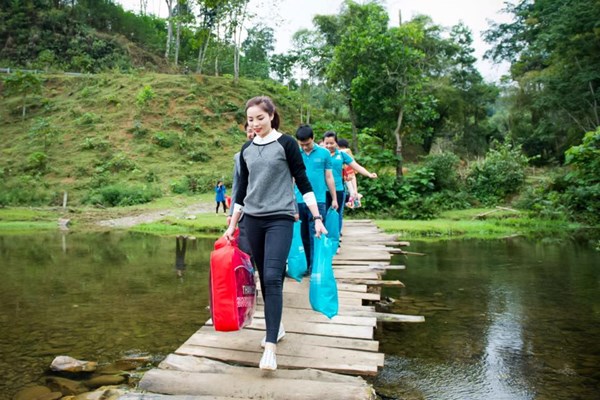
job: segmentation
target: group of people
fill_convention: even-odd
[[[258,272],[264,304],[266,335],[261,344],[265,348],[258,367],[265,370],[277,369],[276,354],[277,342],[283,338],[285,331],[281,323],[283,304],[283,285],[286,268],[286,263],[292,240],[294,222],[299,219],[308,267],[307,275],[311,272],[312,252],[314,240],[327,232],[324,223],[327,209],[331,207],[339,212],[341,226],[346,193],[345,182],[351,182],[352,178],[348,172],[344,174],[345,166],[369,178],[376,178],[377,174],[371,173],[354,161],[351,155],[339,149],[339,140],[334,132],[325,132],[322,146],[316,143],[313,130],[309,125],[302,125],[297,130],[294,138],[279,132],[280,118],[275,105],[269,97],[261,96],[250,99],[246,104],[246,132],[248,140],[234,157],[235,165],[232,192],[232,203],[227,229],[224,235],[228,240],[233,240],[236,227],[240,230],[238,242],[241,249],[250,254]],[[350,196],[357,196],[356,187],[350,183]]]

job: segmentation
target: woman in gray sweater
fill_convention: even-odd
[[[279,133],[279,116],[271,99],[265,96],[259,96],[249,100],[246,105],[247,122],[256,134],[254,139],[245,143],[240,152],[240,174],[234,202],[234,211],[229,225],[224,236],[233,241],[233,233],[243,209],[245,227],[252,255],[258,271],[264,303],[266,330],[265,349],[259,365],[260,369],[273,370],[277,369],[276,356],[276,342],[285,335],[282,325],[280,328],[283,304],[282,295],[286,263],[292,238],[296,209],[293,185],[294,180],[315,220],[316,236],[326,233],[306,171],[298,145],[292,137]]]

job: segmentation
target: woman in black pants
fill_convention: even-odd
[[[263,96],[250,99],[246,105],[247,122],[256,134],[254,139],[244,144],[240,153],[240,170],[239,183],[234,201],[234,211],[229,225],[224,236],[231,240],[242,210],[244,214],[244,225],[252,253],[259,275],[264,303],[266,327],[265,349],[259,365],[261,369],[272,370],[277,369],[276,356],[276,343],[286,333],[280,325],[283,305],[283,297],[282,293],[286,262],[292,240],[294,217],[297,212],[293,184],[294,180],[311,212],[315,221],[316,236],[326,233],[311,185],[307,178],[304,163],[297,143],[292,137],[278,132],[279,116],[271,99]]]

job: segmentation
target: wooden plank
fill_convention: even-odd
[[[350,338],[367,339],[373,338],[373,325],[350,325],[330,323],[310,322],[305,320],[291,319],[284,319],[284,324],[286,331],[311,335],[329,336]],[[265,320],[262,318],[253,318],[252,322],[243,329],[250,330],[266,330]],[[212,325],[212,320],[209,319],[205,324]]]
[[[374,261],[356,260],[341,259],[333,258],[333,265],[335,270],[337,264],[338,265],[367,265],[371,264],[384,265],[389,265],[389,259],[387,262],[383,261],[376,262]]]
[[[374,287],[406,287],[401,281],[397,280],[370,280],[366,279],[362,280],[358,279],[354,279],[348,280],[340,279],[337,281],[338,285],[342,284],[346,282],[355,283],[359,283]]]
[[[356,325],[376,327],[376,323],[377,321],[375,317],[365,317],[349,316],[337,315],[330,319],[323,315],[312,310],[294,309],[294,312],[284,312],[282,318],[284,325],[287,320],[301,320],[311,322],[325,323],[330,324],[332,323],[344,325]],[[264,311],[261,309],[254,312],[254,318],[264,319]]]
[[[360,313],[362,312],[356,312],[356,316],[357,315],[376,317],[378,321],[385,322],[399,322],[418,323],[425,322],[425,318],[423,316],[413,315],[395,314],[391,313],[371,312]]]
[[[353,349],[332,348],[313,344],[309,345],[284,337],[277,345],[277,356],[284,356],[308,358],[326,358],[331,361],[339,359],[339,362],[356,357],[361,359],[361,362],[374,364],[379,366],[383,366],[383,356],[381,353],[369,352],[365,352]],[[204,332],[201,334],[196,334],[191,337],[184,344],[184,346],[195,346],[208,347],[218,349],[235,350],[243,352],[252,352],[262,354],[263,350],[260,346],[260,339],[254,342],[250,342],[239,335],[231,335],[221,332],[208,333]]]
[[[159,364],[158,369],[204,373],[219,373],[229,375],[234,375],[245,374],[262,377],[265,375],[263,371],[253,368],[230,365],[222,362],[202,357],[175,355],[177,354],[170,354]],[[357,384],[366,382],[362,378],[311,369],[291,370],[281,369],[269,373],[270,377],[276,378],[293,379],[312,380],[326,382],[339,382],[353,384]]]
[[[348,312],[359,311],[374,311],[374,306],[361,306],[362,300],[360,299],[341,298],[339,302],[339,306],[338,315],[352,315]],[[289,308],[305,309],[312,310],[309,300],[307,295],[289,293],[284,296],[283,303],[284,309]],[[259,297],[257,303],[259,305],[263,305],[263,301],[261,297]]]
[[[283,355],[277,357],[277,363],[279,368],[313,368],[336,372],[365,375],[377,375],[377,365],[367,363],[363,363],[361,359],[353,356],[346,359],[339,358],[332,354],[331,357],[320,357],[316,358],[306,357],[287,356]],[[178,354],[192,355],[239,363],[243,365],[258,366],[263,351],[255,352],[240,351],[197,346],[184,344],[175,352]]]
[[[379,277],[378,273],[374,272],[367,271],[361,272],[353,272],[341,270],[335,270],[334,273],[336,279],[378,279]]]
[[[331,323],[324,323],[304,321],[300,321],[296,319],[288,319],[284,322],[286,331],[314,335],[341,337],[364,339],[372,339],[373,335],[373,326],[350,325],[346,325]],[[264,319],[255,318],[252,322],[246,329],[256,329],[265,330],[266,328]]]
[[[338,298],[357,298],[366,300],[377,301],[381,300],[379,294],[366,292],[366,286],[367,285],[363,285],[365,291],[349,291],[341,290],[338,284]],[[284,286],[284,294],[287,293],[305,294],[308,293],[308,282],[304,282],[300,283],[295,281],[287,283]],[[260,289],[260,285],[256,285]]]
[[[246,400],[245,398],[235,397],[227,397],[207,395],[176,395],[166,394],[144,393],[135,393],[131,392],[125,394],[118,397],[118,400]]]
[[[367,285],[361,284],[350,284],[346,283],[341,285],[339,283],[337,286],[339,291],[363,292],[367,292]],[[284,285],[284,293],[288,287],[293,285],[296,286],[302,285],[307,291],[309,289],[310,279],[304,279],[300,282],[290,278],[286,278]],[[257,286],[260,287],[260,283],[257,283]],[[292,292],[296,292],[293,289]]]
[[[139,384],[140,389],[149,392],[189,396],[212,396],[216,399],[277,399],[300,400],[322,400],[325,393],[328,400],[375,400],[375,395],[370,386],[365,383],[359,382],[352,384],[345,382],[327,382],[308,380],[279,378],[269,373],[265,373],[259,376],[248,374],[238,374],[235,378],[235,384],[232,384],[231,376],[225,374],[211,373],[197,373],[178,371],[153,369],[145,373]]]
[[[292,340],[296,342],[308,345],[317,345],[321,346],[366,351],[376,352],[379,346],[378,341],[372,340],[359,339],[311,335],[305,335],[291,332],[286,334],[286,340]],[[258,343],[264,336],[264,331],[257,330],[243,329],[243,330],[232,332],[217,332],[221,334],[244,337],[248,341]],[[205,332],[216,332],[212,326],[203,326],[195,333],[198,334]]]
[[[339,291],[363,292],[367,292],[367,285],[363,284],[359,284],[345,283],[336,282]]]

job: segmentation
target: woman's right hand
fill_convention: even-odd
[[[323,220],[318,219],[316,220],[315,221],[315,236],[318,238],[320,238],[321,234],[327,234],[328,232],[325,227],[322,221]]]

